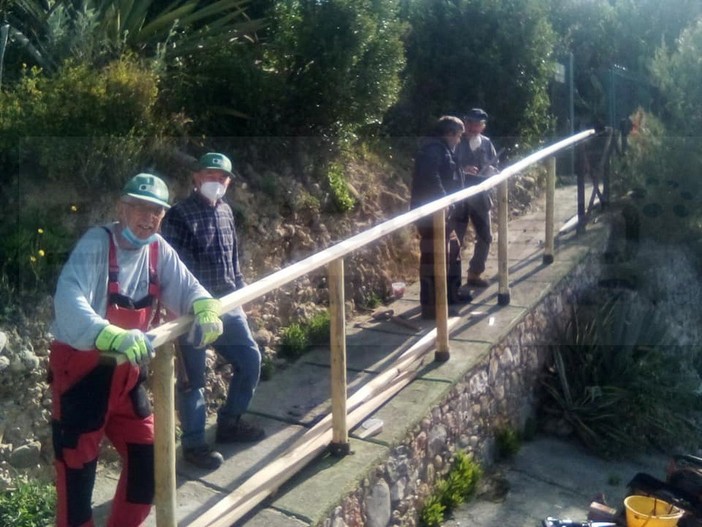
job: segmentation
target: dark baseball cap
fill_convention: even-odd
[[[488,121],[488,115],[485,111],[480,108],[473,108],[467,112],[464,116],[464,121]]]

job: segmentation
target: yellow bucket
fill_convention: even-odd
[[[624,502],[626,513],[627,527],[675,527],[683,514],[682,510],[663,500],[646,496],[632,495],[625,498]]]

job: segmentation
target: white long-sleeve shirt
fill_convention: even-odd
[[[107,232],[101,227],[95,227],[88,230],[74,248],[59,277],[54,298],[55,316],[51,331],[55,339],[79,350],[94,350],[96,337],[104,327],[109,324],[106,318],[108,291],[109,245]],[[160,289],[160,303],[177,316],[190,312],[193,300],[212,297],[200,284],[181,261],[175,251],[161,236],[157,235],[159,251],[157,273]],[[133,249],[124,249],[115,242],[117,262],[119,267],[119,292],[137,301],[148,295],[149,279],[149,246]],[[114,233],[115,223],[107,227]]]

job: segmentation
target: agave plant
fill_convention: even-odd
[[[549,415],[565,420],[586,446],[604,456],[635,452],[647,447],[668,448],[693,445],[700,432],[694,418],[699,404],[698,392],[700,381],[689,355],[675,345],[666,329],[657,321],[652,308],[633,301],[629,296],[619,296],[607,302],[593,315],[587,316],[582,309],[574,308],[561,342],[552,347],[552,361],[543,382],[545,394],[543,409]]]
[[[244,11],[251,0],[219,0],[204,6],[197,0],[176,0],[156,13],[156,0],[3,0],[0,4],[4,7],[5,19],[0,27],[0,69],[7,46],[15,45],[40,66],[50,71],[69,57],[95,62],[114,57],[128,50],[142,56],[172,59],[195,52],[202,52],[246,38],[251,38],[262,25],[262,20],[251,20]]]

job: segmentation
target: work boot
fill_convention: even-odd
[[[215,470],[220,467],[223,462],[223,456],[218,452],[214,450],[207,445],[188,448],[183,448],[183,457],[186,462],[195,466],[201,469],[210,471]]]
[[[489,286],[489,282],[481,277],[481,273],[476,273],[468,270],[467,280],[466,284],[469,286],[481,288],[485,288]]]
[[[255,442],[261,440],[265,435],[265,431],[260,427],[247,422],[240,418],[233,418],[229,419],[222,419],[218,421],[216,433],[216,442],[220,443],[243,442]]]

